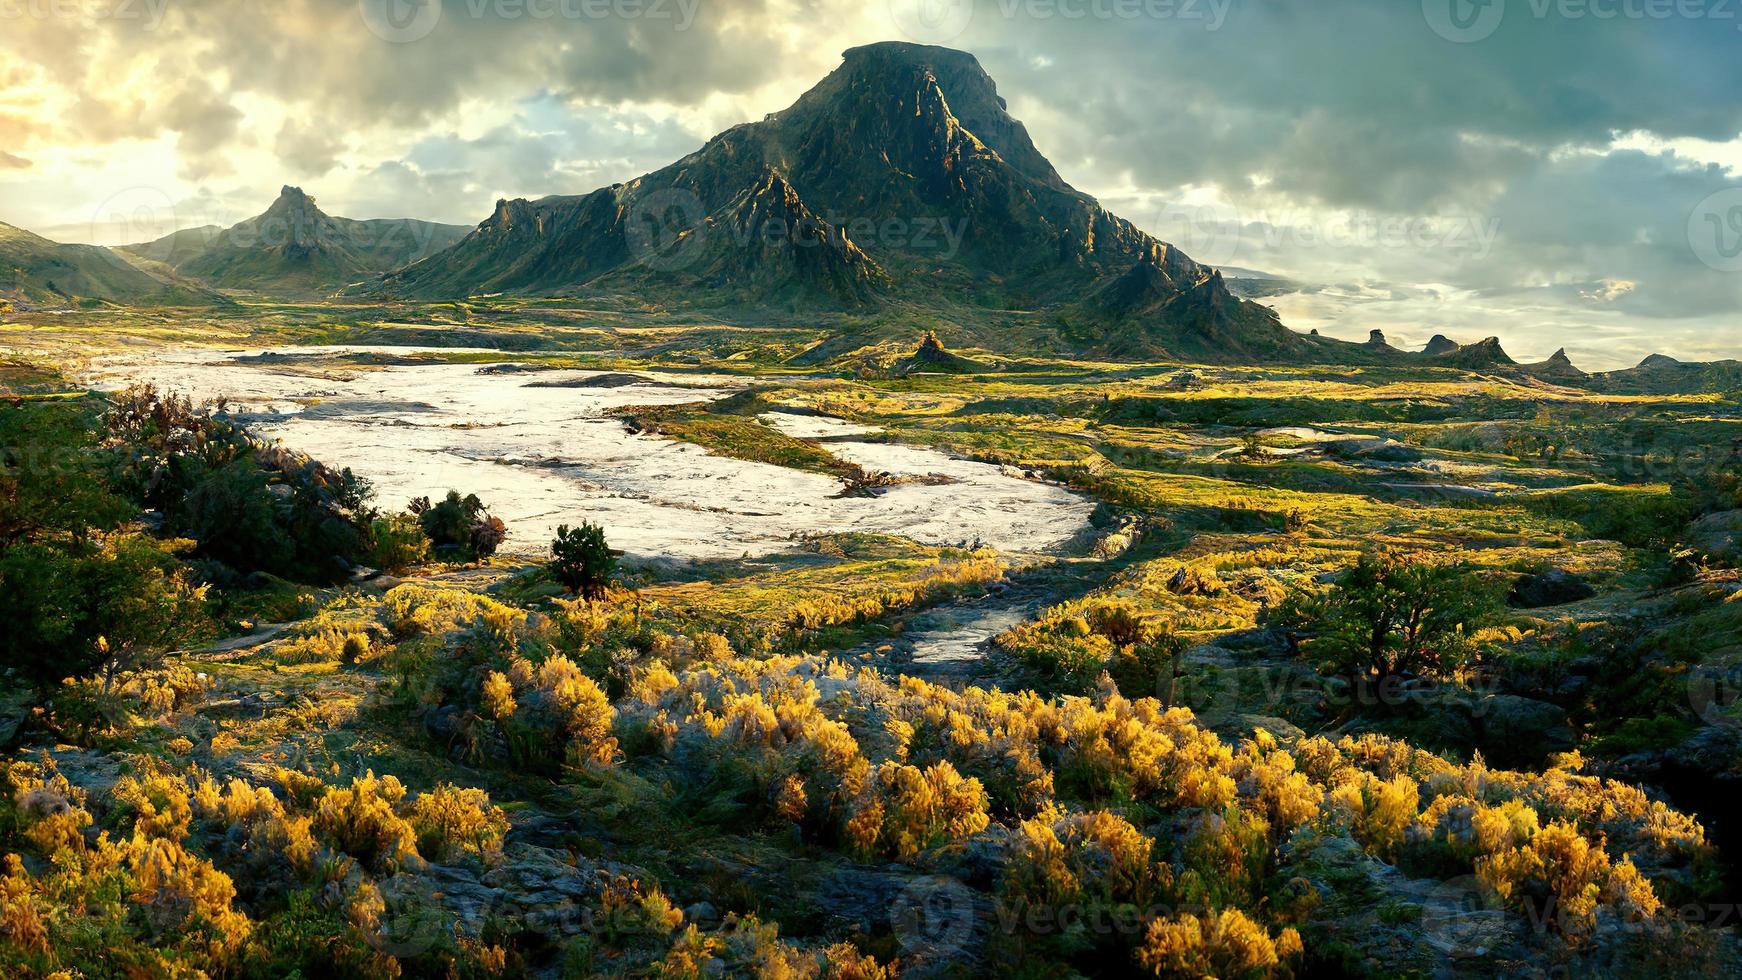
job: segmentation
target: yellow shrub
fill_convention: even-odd
[[[938,843],[960,839],[985,829],[989,822],[986,795],[978,779],[964,778],[947,762],[939,762],[922,771],[916,767],[886,761],[876,771],[847,821],[847,836],[853,849],[866,856],[882,853],[906,859]]]
[[[1524,846],[1511,848],[1477,860],[1476,871],[1480,880],[1502,898],[1519,904],[1545,898],[1552,904],[1537,911],[1553,913],[1553,920],[1562,933],[1577,934],[1589,929],[1599,903],[1612,902],[1629,917],[1650,917],[1662,908],[1651,886],[1628,858],[1614,866],[1601,847],[1590,842],[1570,823],[1557,820],[1546,825]]]
[[[15,807],[25,836],[43,855],[52,856],[64,848],[82,850],[85,846],[84,829],[92,824],[92,815],[81,807],[87,797],[83,790],[70,784],[45,754],[41,764],[19,761],[0,771],[5,777],[5,785],[11,788]]]
[[[517,704],[513,695],[513,688],[507,676],[501,672],[493,671],[485,678],[481,688],[480,703],[485,715],[498,721],[506,721],[516,710]]]
[[[509,827],[505,812],[491,804],[487,792],[476,788],[462,788],[444,784],[417,798],[412,805],[411,822],[417,831],[420,853],[432,856],[445,856],[457,851],[473,853],[486,863],[493,863],[501,857],[501,842]]]
[[[1154,841],[1119,816],[1102,810],[1059,816],[1048,814],[1022,823],[1011,860],[1007,866],[1003,886],[1007,897],[1018,903],[1056,905],[1091,900],[1104,903],[1147,905],[1172,883],[1171,867],[1152,861]]]
[[[251,922],[230,906],[236,894],[231,879],[208,862],[188,853],[175,840],[135,838],[131,846],[134,883],[132,897],[144,910],[155,931],[201,932],[206,940],[206,953],[217,959],[234,952],[251,932]]]
[[[133,814],[135,832],[179,842],[186,837],[192,817],[192,805],[184,779],[151,772],[141,778],[128,775],[117,781],[112,791],[114,799]]]
[[[1295,759],[1286,752],[1277,749],[1269,733],[1261,730],[1258,738],[1248,742],[1234,759],[1233,774],[1241,793],[1268,821],[1276,835],[1285,836],[1317,815],[1324,796],[1323,791],[1296,769]]]
[[[861,952],[849,943],[841,942],[826,947],[821,954],[823,960],[821,976],[825,980],[895,980],[895,971],[881,964],[873,957]]]
[[[554,711],[560,732],[568,741],[568,753],[571,760],[600,765],[609,764],[616,756],[617,742],[611,733],[615,712],[603,691],[566,656],[556,655],[540,664],[529,678],[531,687],[545,699]]]
[[[1302,953],[1302,943],[1294,929],[1285,929],[1274,937],[1238,909],[1230,909],[1201,916],[1186,914],[1173,919],[1152,920],[1136,955],[1139,964],[1156,976],[1186,978],[1228,978],[1268,976],[1285,971],[1285,962]]]
[[[1363,771],[1357,777],[1333,789],[1331,798],[1349,820],[1352,835],[1371,852],[1389,858],[1402,843],[1408,829],[1416,819],[1420,791],[1415,781],[1407,775],[1399,775],[1387,781]]]
[[[602,913],[605,927],[610,933],[631,935],[641,933],[668,934],[682,924],[683,913],[672,905],[660,889],[643,884],[627,876],[617,875],[607,881],[601,896]]]
[[[396,814],[394,808],[405,797],[405,789],[396,777],[389,775],[378,779],[371,770],[364,777],[354,778],[350,788],[331,788],[317,802],[313,818],[313,828],[331,841],[340,850],[375,868],[393,869],[409,864],[414,866],[420,861],[414,827]]]
[[[394,635],[404,638],[416,635],[446,633],[475,623],[487,614],[486,629],[498,631],[514,630],[524,626],[526,614],[483,596],[460,589],[431,587],[406,584],[394,587],[383,596],[382,605],[388,627]]]
[[[6,854],[4,858],[4,875],[0,877],[0,942],[8,943],[25,951],[45,954],[49,952],[48,929],[31,880],[17,854]]]
[[[781,782],[775,796],[775,811],[783,819],[793,823],[801,823],[806,816],[808,801],[803,778],[795,773],[785,777]]]
[[[360,624],[347,624],[340,626],[324,626],[304,635],[293,638],[278,646],[273,652],[275,659],[285,664],[331,663],[361,663],[372,659],[375,652],[375,644],[366,627]]]

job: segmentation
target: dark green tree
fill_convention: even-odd
[[[552,558],[549,566],[553,576],[569,590],[591,600],[602,598],[618,560],[608,547],[603,528],[588,521],[577,528],[561,525],[551,546]]]
[[[9,669],[41,693],[66,677],[101,677],[108,684],[127,672],[151,666],[158,657],[209,631],[205,588],[195,585],[186,567],[158,542],[144,536],[126,535],[88,546],[30,542],[0,552],[0,607],[9,611],[8,629],[0,630],[0,668]]]
[[[1474,650],[1473,633],[1488,621],[1499,604],[1496,590],[1467,565],[1431,561],[1425,556],[1382,548],[1364,553],[1321,599],[1303,604],[1295,613],[1302,632],[1311,635],[1306,652],[1320,657],[1328,670],[1360,679],[1380,680],[1402,672],[1446,677],[1464,663]]]
[[[0,549],[46,535],[82,536],[92,530],[111,530],[133,514],[133,507],[112,489],[112,459],[96,445],[94,412],[84,403],[62,401],[8,405],[0,413]]]

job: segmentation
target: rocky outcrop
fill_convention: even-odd
[[[1596,590],[1579,575],[1560,569],[1552,569],[1541,573],[1522,576],[1515,581],[1508,597],[1509,604],[1521,608],[1540,608],[1561,605],[1590,598],[1596,594]]]
[[[1551,380],[1576,380],[1588,377],[1586,373],[1574,365],[1563,347],[1543,361],[1521,365],[1521,370],[1536,377]]]
[[[1459,350],[1459,345],[1442,334],[1435,334],[1428,342],[1423,351],[1427,356],[1437,356]]]
[[[1468,345],[1455,345],[1430,356],[1434,362],[1444,366],[1475,370],[1514,366],[1516,362],[1504,351],[1498,338],[1490,337]]]
[[[1706,515],[1691,523],[1684,537],[1686,544],[1711,560],[1728,565],[1735,565],[1742,561],[1742,510],[1729,510]]]

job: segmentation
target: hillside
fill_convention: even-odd
[[[146,305],[205,304],[219,299],[201,288],[141,269],[112,250],[97,246],[58,243],[13,226],[0,222],[0,299],[34,305],[52,305],[91,300],[123,304]]]

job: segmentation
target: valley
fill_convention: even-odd
[[[607,61],[633,85],[589,88],[536,62],[537,88],[510,102],[401,30],[465,30],[426,3],[412,26],[368,22],[397,128],[352,136],[227,106],[204,70],[130,140],[198,206],[255,215],[221,223],[136,214],[119,245],[72,244],[0,224],[0,976],[28,978],[682,978],[1739,976],[1742,873],[1742,367],[1721,337],[1599,372],[1566,353],[1516,360],[1501,342],[1577,323],[1567,346],[1608,366],[1663,323],[1729,315],[1724,269],[1742,216],[1729,189],[1649,215],[1645,178],[1591,206],[1553,201],[1606,173],[1599,141],[1539,147],[1478,122],[1522,98],[1483,88],[1433,135],[1467,152],[1382,156],[1427,101],[1395,65],[1354,89],[1415,100],[1340,130],[1320,110],[1214,115],[1202,108],[1251,81],[1273,101],[1309,84],[1206,44],[1226,76],[1094,107],[1024,47],[1016,96],[1126,206],[1215,199],[1312,202],[1320,218],[1371,193],[1423,208],[1479,196],[1434,166],[1483,173],[1518,221],[1483,220],[1482,257],[1450,242],[1324,243],[1237,213],[1223,230],[1284,242],[1294,269],[1220,269],[1157,235],[1207,229],[1170,211],[1151,233],[1065,181],[973,53],[900,40],[850,46],[803,90],[753,82],[767,52],[737,37],[674,74],[643,66],[639,32],[604,56],[564,46],[564,65]],[[1626,112],[1594,125],[1631,175],[1693,151]],[[77,171],[81,152],[0,154],[0,183],[42,195],[24,214],[66,216],[35,158]],[[465,218],[339,217],[296,184],[234,174],[218,143],[334,184],[345,213]],[[316,87],[349,55],[340,35],[312,26],[334,57],[277,74]],[[1249,128],[1282,157],[1241,170],[1224,143]],[[1312,292],[1326,330],[1283,323],[1278,298]],[[1600,116],[1591,92],[1557,76],[1545,99]],[[477,93],[481,114],[418,109],[436,91]],[[1678,195],[1723,169],[1684,161],[1673,170]],[[1530,185],[1517,174],[1573,161],[1591,172]],[[1133,184],[1139,165],[1179,165],[1166,185]],[[42,111],[102,122],[83,97]],[[1420,311],[1388,334],[1374,308]],[[710,62],[749,89],[707,89]],[[1530,238],[1570,213],[1561,241]],[[519,48],[483,74],[509,79]]]
[[[1179,914],[1165,895],[1039,900],[1033,838],[1094,812],[1153,839],[1157,862],[1209,873],[1200,849],[1249,808],[1271,814],[1244,846],[1257,871],[1222,908],[1306,895],[1263,942],[1302,973],[1529,973],[1538,963],[1649,962],[1668,934],[1721,974],[1737,954],[1721,910],[1735,883],[1723,797],[1686,784],[1733,785],[1737,751],[1732,657],[1742,643],[1732,539],[1711,531],[1726,505],[1734,406],[1721,392],[1613,393],[1510,373],[1021,358],[915,338],[805,358],[816,338],[779,328],[621,324],[551,305],[525,322],[511,304],[447,346],[382,346],[428,333],[335,305],[179,324],[129,311],[5,324],[14,402],[139,383],[236,404],[230,415],[259,435],[367,477],[385,514],[413,496],[476,492],[508,531],[493,558],[436,560],[314,588],[257,576],[232,584],[208,640],[171,657],[166,701],[138,695],[94,738],[38,715],[13,778],[47,780],[88,809],[174,771],[357,793],[388,772],[425,795],[448,783],[488,790],[493,850],[349,862],[337,888],[379,890],[379,925],[320,925],[369,937],[362,955],[413,969],[480,962],[540,976],[667,970],[691,943],[728,965],[766,958],[853,964],[859,956],[924,977],[1045,959],[1093,975],[1091,955],[1149,955],[1145,916]],[[1331,666],[1299,604],[1323,600],[1375,546],[1468,570],[1465,587],[1490,596],[1454,665],[1367,677]],[[1437,822],[1448,805],[1498,812],[1519,802],[1594,839],[1643,882],[1677,914],[1561,909],[1562,891],[1496,893],[1497,867]],[[608,599],[569,599],[545,569],[554,524],[597,521],[622,560]],[[909,842],[852,836],[881,778],[924,773],[938,807],[966,806],[965,824],[921,823]],[[1228,772],[1229,796],[1190,801],[1116,773],[1120,755],[1076,755],[1148,731],[1168,732],[1177,774]],[[600,691],[605,728],[521,716],[545,702],[535,657],[570,665]],[[1014,712],[1057,711],[1062,742],[999,750]],[[1084,883],[1103,844],[1072,837],[1061,860]],[[1051,924],[1061,906],[1083,915],[1138,915],[1130,928]],[[638,888],[630,924],[600,925],[616,888]],[[241,890],[236,898],[273,930],[275,901]],[[521,709],[476,700],[501,675]],[[568,756],[515,740],[564,730]],[[430,307],[393,318],[407,325],[442,315]],[[823,747],[851,732],[850,757]],[[241,874],[222,843],[204,849]]]

